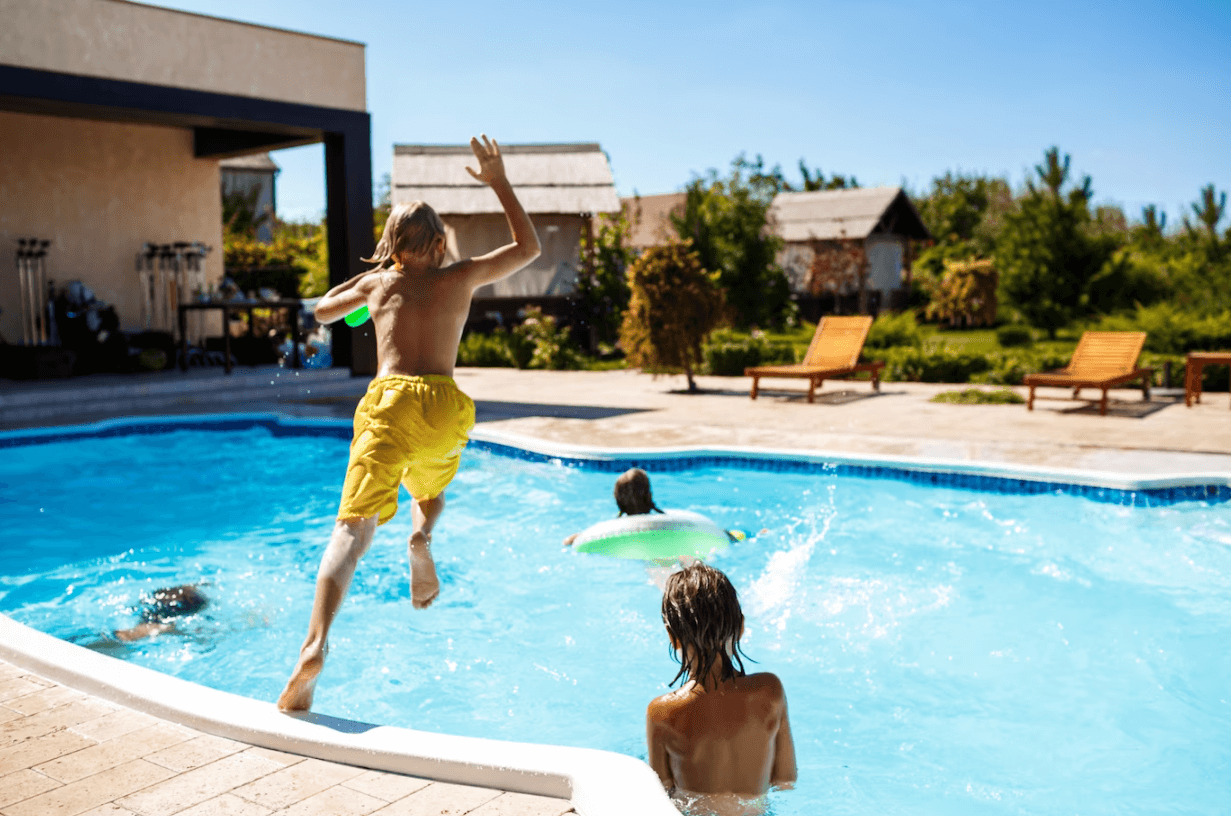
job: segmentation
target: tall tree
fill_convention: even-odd
[[[628,278],[631,294],[620,332],[620,342],[631,365],[654,371],[682,368],[687,378],[689,391],[696,392],[694,372],[702,359],[702,347],[707,337],[722,319],[724,308],[723,294],[718,284],[719,275],[704,270],[699,256],[688,241],[674,241],[644,251],[628,269]]]
[[[1031,324],[1045,329],[1053,339],[1058,329],[1068,324],[1087,306],[1099,307],[1088,303],[1088,287],[1124,240],[1121,235],[1095,232],[1090,207],[1092,193],[1090,176],[1083,176],[1078,184],[1069,184],[1070,156],[1061,157],[1057,147],[1045,151],[1044,162],[1034,168],[1042,187],[1028,179],[1026,194],[1019,199],[1017,208],[1006,216],[995,250],[996,268],[1000,270],[1001,293]]]
[[[627,270],[635,254],[627,245],[630,223],[625,211],[614,214],[604,214],[595,218],[591,232],[582,234],[583,268],[577,277],[577,293],[583,311],[599,342],[614,343],[618,338],[619,328],[629,301]]]
[[[782,176],[778,168],[767,171],[760,156],[749,162],[742,154],[733,161],[729,175],[721,177],[715,169],[689,183],[683,212],[671,215],[672,224],[680,238],[691,241],[703,267],[717,272],[735,321],[740,327],[777,325],[781,323],[789,300],[789,282],[776,259],[783,242],[767,227],[766,217],[774,195],[782,189]]]

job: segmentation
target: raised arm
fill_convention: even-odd
[[[374,273],[369,271],[351,278],[328,291],[317,303],[314,310],[314,315],[317,321],[324,324],[335,322],[366,304]]]
[[[470,271],[474,287],[492,282],[508,276],[526,266],[539,256],[541,249],[535,230],[506,177],[502,159],[497,142],[483,134],[481,143],[478,138],[472,138],[470,144],[479,164],[478,172],[467,166],[466,170],[476,179],[490,186],[497,196],[504,210],[513,238],[512,243],[471,260]]]

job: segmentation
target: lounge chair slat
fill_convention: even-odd
[[[884,362],[858,363],[873,318],[866,316],[841,317],[828,315],[820,320],[802,364],[759,366],[745,369],[745,375],[754,378],[749,397],[755,400],[759,390],[759,377],[807,378],[809,382],[808,402],[813,402],[815,389],[826,379],[844,376],[861,371],[871,371],[874,390],[879,391],[879,371]]]

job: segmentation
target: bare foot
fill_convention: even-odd
[[[305,646],[293,673],[277,702],[278,709],[285,711],[308,711],[312,704],[316,681],[323,667],[324,659],[324,650],[317,647]]]
[[[411,581],[412,603],[415,609],[424,609],[430,606],[439,594],[439,583],[430,549],[430,536],[417,531],[410,537],[409,548],[412,577]]]

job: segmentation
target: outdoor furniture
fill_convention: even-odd
[[[1207,365],[1231,365],[1231,352],[1191,352],[1187,354],[1185,378],[1185,401],[1186,407],[1191,407],[1194,401],[1199,404],[1202,391],[1202,368]]]
[[[744,374],[753,378],[750,398],[756,400],[759,389],[759,379],[764,377],[787,378],[804,378],[809,380],[808,403],[814,402],[815,389],[826,379],[832,379],[863,371],[870,371],[873,390],[879,392],[879,371],[884,365],[882,361],[859,363],[859,357],[873,321],[871,316],[836,317],[827,315],[820,320],[803,362],[798,364],[760,366],[746,368]]]
[[[245,311],[248,316],[249,336],[253,333],[253,309],[270,309],[279,308],[288,309],[292,335],[292,368],[302,368],[299,350],[299,345],[302,339],[300,315],[303,303],[298,299],[279,299],[277,300],[250,300],[199,302],[180,304],[178,308],[178,319],[180,354],[180,366],[183,371],[188,370],[187,339],[187,311],[219,310],[223,313],[224,370],[227,375],[231,372],[231,337],[227,318],[231,311]]]
[[[1036,388],[1042,386],[1074,389],[1072,399],[1078,399],[1083,388],[1101,388],[1100,415],[1107,415],[1108,389],[1140,379],[1144,400],[1148,401],[1153,369],[1136,366],[1146,338],[1146,332],[1104,332],[1086,331],[1082,336],[1067,367],[1057,371],[1026,375],[1022,382],[1030,388],[1027,404],[1028,410],[1033,410]]]

